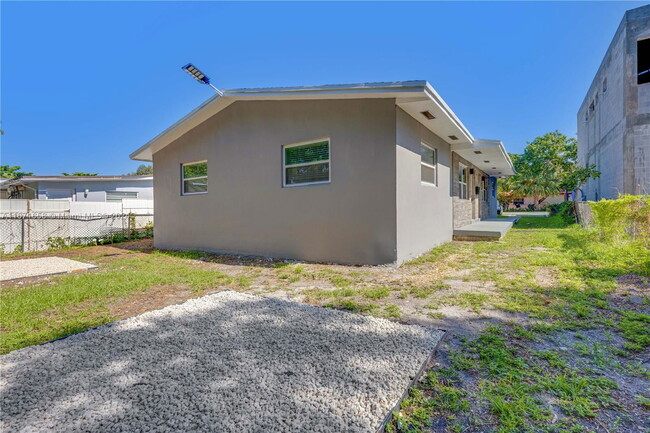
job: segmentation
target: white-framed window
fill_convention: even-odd
[[[191,162],[181,164],[181,194],[184,195],[205,194],[208,190],[208,167],[207,160]]]
[[[330,140],[328,138],[306,142],[284,145],[282,149],[283,153],[283,186],[286,187],[323,184],[330,182]]]
[[[459,162],[458,184],[459,182],[459,199],[468,199],[468,167],[463,164]]]
[[[438,158],[437,149],[434,148],[424,143],[420,143],[421,167],[421,183],[432,185],[437,185],[437,171]]]
[[[106,191],[106,202],[120,202],[124,199],[138,199],[138,192],[124,191],[119,191],[115,190],[113,191]]]
[[[488,197],[489,185],[489,178],[484,176],[482,179],[482,193],[483,199],[484,201],[488,201],[489,195]]]

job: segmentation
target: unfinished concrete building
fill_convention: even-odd
[[[577,199],[596,200],[603,198],[615,198],[620,194],[650,194],[650,6],[644,6],[626,12],[619,26],[578,112],[578,155],[581,165],[595,164],[601,173],[600,178],[590,180],[577,195]]]

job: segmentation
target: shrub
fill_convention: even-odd
[[[619,241],[631,238],[640,240],[647,245],[650,244],[650,195],[637,196],[629,195],[621,195],[618,199],[612,200],[604,200],[589,203],[594,219],[594,225],[600,236],[601,240],[606,241]]]
[[[68,245],[67,241],[64,238],[60,237],[49,237],[46,242],[48,249],[59,249],[66,248]]]
[[[569,201],[564,201],[564,202],[548,205],[547,208],[551,215],[558,215],[566,224],[571,224],[576,222],[575,215],[575,211],[573,206],[573,202]]]

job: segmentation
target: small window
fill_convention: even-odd
[[[461,163],[459,165],[459,173],[458,177],[459,189],[459,199],[468,199],[468,181],[467,168],[468,167]]]
[[[120,202],[124,199],[138,199],[138,192],[122,191],[106,191],[106,201],[113,202]]]
[[[437,185],[437,150],[421,142],[420,148],[421,160],[421,182],[432,185]]]
[[[608,85],[607,78],[604,78],[602,86],[602,92],[605,93],[607,92]]]
[[[484,201],[488,201],[488,188],[489,184],[488,183],[489,181],[487,177],[483,177],[482,180],[482,193],[483,199]]]
[[[294,186],[330,183],[330,144],[329,139],[321,141],[289,145],[283,146],[283,186]]]
[[[644,84],[650,82],[650,39],[646,39],[637,41],[637,72],[638,84]]]
[[[182,195],[187,195],[207,193],[208,181],[208,168],[207,161],[200,161],[198,162],[186,163],[182,164]]]

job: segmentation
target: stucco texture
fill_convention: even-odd
[[[398,261],[402,262],[425,252],[433,247],[451,240],[453,232],[450,175],[451,152],[449,145],[398,107],[396,116],[397,122],[397,239]],[[422,184],[420,166],[421,164],[420,145],[423,142],[438,151],[438,162],[437,185]]]
[[[155,245],[160,248],[190,249],[355,264],[376,264],[396,262],[396,144],[395,99],[363,99],[357,100],[278,101],[238,101],[154,154],[154,194],[156,210]],[[282,188],[282,145],[325,137],[330,138],[331,184]],[[208,194],[181,196],[181,163],[208,159]]]

